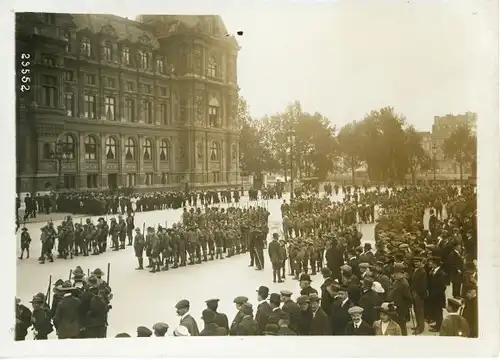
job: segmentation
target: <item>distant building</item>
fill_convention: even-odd
[[[430,156],[432,156],[432,147],[433,143],[432,140],[432,136],[431,132],[427,131],[423,131],[425,132],[417,132],[421,139],[422,146],[425,152]]]
[[[459,171],[459,165],[455,162],[451,160],[445,159],[443,151],[443,145],[445,140],[450,137],[453,132],[459,127],[466,126],[470,129],[473,134],[476,134],[476,130],[477,114],[472,112],[467,112],[463,114],[455,115],[450,114],[443,116],[434,116],[434,123],[432,127],[432,143],[436,145],[436,172],[439,174],[447,174],[445,175],[456,174],[458,177]],[[464,174],[469,174],[472,172],[468,164],[464,168]]]
[[[237,56],[239,47],[234,37],[229,36],[220,15],[154,15],[140,16],[137,21],[106,14],[16,13],[16,59],[29,56],[29,63],[17,61],[17,90],[21,89],[22,81],[31,88],[24,92],[18,91],[16,120],[17,192],[39,191],[59,185],[64,189],[95,190],[125,186],[149,189],[181,186],[186,183],[194,187],[219,187],[239,184],[239,137],[237,113],[238,92],[237,79]],[[30,81],[20,76],[30,71]]]

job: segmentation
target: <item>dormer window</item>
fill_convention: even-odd
[[[122,50],[122,62],[126,65],[130,65],[130,49],[127,47],[123,47]]]
[[[113,60],[112,59],[112,46],[111,42],[107,41],[103,43],[103,56],[104,60],[109,61]]]

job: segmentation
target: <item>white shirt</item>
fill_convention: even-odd
[[[343,307],[345,304],[349,299],[350,298],[347,298],[343,301],[342,302],[341,306]]]
[[[279,307],[275,308],[274,307],[273,312],[279,309]]]
[[[383,335],[384,335],[387,329],[390,322],[390,321],[385,322],[381,321],[381,330]]]
[[[260,305],[266,302],[266,300],[261,300],[263,301],[259,301],[258,304],[259,305]]]
[[[362,320],[358,321],[360,322],[353,322],[354,328],[357,328],[355,329],[359,328],[362,322]]]
[[[433,269],[432,274],[433,275],[435,275],[440,268],[439,265],[437,268]]]

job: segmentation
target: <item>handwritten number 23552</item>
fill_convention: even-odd
[[[20,79],[22,83],[30,83],[31,79],[30,77],[25,75],[30,74],[30,69],[21,69],[21,74],[24,76]],[[30,90],[30,85],[22,84],[20,88],[21,92],[28,91]],[[22,67],[26,67],[30,66],[30,62],[28,61],[21,61],[21,65]],[[21,59],[30,59],[30,54],[23,53],[22,55],[21,53]]]

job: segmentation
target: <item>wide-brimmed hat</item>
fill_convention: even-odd
[[[97,277],[103,276],[104,274],[100,268],[98,268],[94,270],[92,274],[96,276]]]
[[[397,315],[397,310],[396,312],[397,307],[393,303],[387,302],[385,302],[380,305],[381,306],[377,306],[373,309],[377,310],[382,313],[386,314],[391,317],[393,317]]]
[[[34,296],[33,296],[32,300],[29,302],[33,304],[36,303],[44,303],[45,301],[44,295],[42,298],[42,296],[38,294]]]
[[[70,291],[75,289],[70,281],[65,281],[60,285],[55,287],[57,290],[62,291]]]

